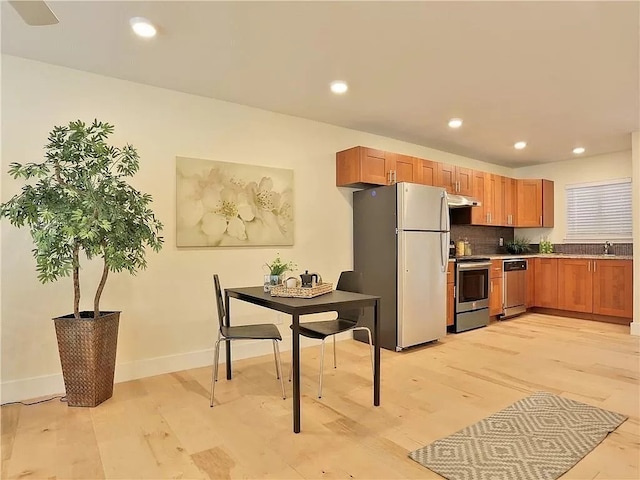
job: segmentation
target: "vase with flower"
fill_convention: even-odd
[[[294,270],[297,266],[296,264],[290,261],[286,262],[282,261],[279,255],[270,263],[265,263],[265,267],[269,268],[269,274],[264,276],[264,291],[269,292],[272,286],[280,285],[282,282],[284,273]]]

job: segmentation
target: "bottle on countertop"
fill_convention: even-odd
[[[465,243],[463,239],[458,239],[456,245],[456,256],[463,256],[465,253]]]
[[[464,254],[465,256],[469,256],[472,255],[472,251],[470,241],[469,243],[468,239],[465,239],[464,244]]]

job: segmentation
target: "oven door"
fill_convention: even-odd
[[[464,312],[476,310],[482,308],[488,308],[489,302],[488,298],[490,262],[484,263],[467,263],[461,262],[457,264],[456,293],[456,312]]]

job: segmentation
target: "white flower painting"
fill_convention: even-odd
[[[177,198],[177,247],[293,245],[294,214],[293,197],[293,170],[180,157],[176,157]]]

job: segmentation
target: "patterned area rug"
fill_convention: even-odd
[[[450,480],[527,480],[537,480],[556,479],[575,464],[628,418],[624,415],[588,405],[545,392],[538,392],[474,424],[409,454],[411,459]]]

